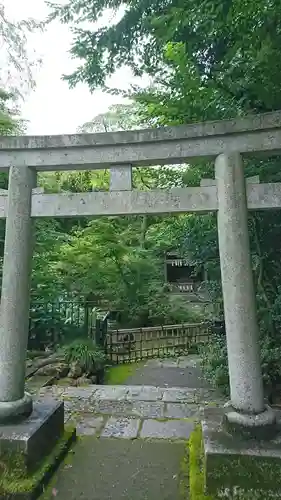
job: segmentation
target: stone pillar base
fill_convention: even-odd
[[[48,401],[47,403],[35,402],[32,414],[22,422],[0,425],[0,495],[1,499],[29,500],[37,498],[42,492],[45,486],[68,450],[75,437],[75,429],[64,430],[64,402]]]
[[[223,424],[228,432],[232,434],[237,435],[246,439],[256,439],[261,440],[274,438],[279,431],[276,420],[276,413],[268,406],[266,406],[264,412],[257,414],[248,414],[239,412],[228,403],[224,408]]]
[[[204,411],[204,419],[202,423],[203,443],[205,459],[205,485],[206,493],[212,495],[216,498],[247,499],[257,499],[262,500],[272,498],[281,498],[281,431],[272,440],[264,440],[251,439],[239,433],[237,426],[235,434],[230,434],[226,429],[224,423],[226,419],[226,410],[222,408],[209,408]],[[269,421],[272,417],[272,413],[267,409],[264,415],[267,427],[269,427]],[[230,416],[231,424],[236,425],[237,413],[234,418]],[[239,422],[240,429],[245,427],[244,422]],[[277,424],[271,426],[278,430]],[[258,427],[264,423],[260,420]]]
[[[16,401],[4,402],[0,402],[0,424],[10,423],[22,420],[30,416],[32,412],[33,408],[33,404],[31,395],[26,392],[22,398]]]

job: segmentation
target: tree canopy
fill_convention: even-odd
[[[280,0],[261,0],[257,2],[236,0],[206,0],[196,4],[191,0],[165,0],[161,1],[133,0],[124,1],[116,0],[71,0],[63,5],[50,4],[52,8],[51,18],[56,17],[72,27],[74,37],[71,52],[81,63],[75,72],[67,77],[71,85],[84,81],[92,88],[106,85],[106,78],[113,74],[115,70],[125,64],[130,66],[136,74],[148,73],[154,75],[163,70],[163,66],[169,66],[172,58],[174,67],[179,70],[178,78],[196,80],[200,89],[220,92],[222,108],[224,100],[233,101],[243,109],[257,112],[271,110],[279,108],[281,99],[279,79],[280,72],[281,22],[281,8]],[[95,22],[101,19],[107,8],[118,15],[112,24],[95,28]]]
[[[36,53],[36,47],[32,51],[28,44],[28,35],[36,30],[42,29],[43,23],[31,18],[18,21],[11,19],[6,13],[5,4],[0,1],[0,37],[1,45],[0,58],[1,62],[0,75],[0,86],[10,93],[15,98],[24,98],[29,91],[35,86],[34,75],[34,68],[40,64],[40,60]]]

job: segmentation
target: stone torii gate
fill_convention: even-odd
[[[9,189],[0,191],[0,217],[6,217],[6,227],[1,304],[0,341],[0,422],[7,422],[16,417],[28,417],[32,411],[32,397],[24,392],[25,378],[25,365],[29,320],[29,299],[33,238],[33,220],[37,217],[57,217],[176,213],[217,211],[218,217],[218,230],[231,394],[230,406],[222,411],[230,429],[241,428],[250,432],[274,427],[276,414],[265,404],[264,399],[258,339],[258,330],[255,295],[250,255],[247,216],[248,210],[281,208],[281,183],[261,184],[256,177],[245,182],[243,166],[243,155],[281,155],[281,111],[262,115],[217,122],[211,122],[167,128],[112,133],[29,137],[2,137],[0,143],[0,170],[9,170]],[[186,163],[199,158],[215,160],[215,181],[203,180],[200,187],[178,188],[168,190],[132,191],[132,167]],[[110,192],[46,194],[36,187],[36,171],[100,169],[110,168]],[[208,441],[204,449],[208,453]]]

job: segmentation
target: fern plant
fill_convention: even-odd
[[[64,355],[66,362],[70,364],[75,362],[78,363],[81,369],[85,373],[90,374],[94,374],[103,368],[105,364],[106,360],[106,356],[104,352],[101,348],[97,346],[90,340],[77,340],[63,348]]]

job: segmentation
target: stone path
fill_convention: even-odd
[[[134,374],[127,379],[126,385],[147,385],[167,387],[178,387],[201,388],[209,388],[209,384],[204,380],[199,364],[199,358],[196,354],[191,356],[181,357],[177,359],[157,359],[149,360],[137,369]]]
[[[46,401],[49,397],[65,401],[65,423],[75,423],[80,438],[42,498],[50,500],[55,496],[62,500],[74,500],[78,498],[84,500],[153,500],[157,499],[170,500],[188,500],[187,490],[188,476],[187,442],[196,422],[200,420],[201,408],[207,405],[218,405],[224,402],[215,390],[211,389],[203,379],[198,364],[198,357],[188,357],[175,360],[151,360],[139,369],[124,385],[108,386],[95,385],[84,387],[69,387],[55,386],[41,389],[37,397]],[[178,387],[169,387],[174,381],[178,382]]]
[[[165,374],[171,370],[189,370],[193,367],[191,374],[191,381],[186,375],[185,379],[190,385],[195,379],[195,369],[199,374],[194,387],[160,387],[149,385],[135,385],[107,386],[93,385],[85,387],[68,387],[54,386],[40,389],[39,399],[45,399],[49,397],[65,401],[65,421],[75,423],[78,435],[92,435],[103,438],[109,437],[134,439],[139,438],[174,439],[187,439],[194,428],[194,423],[200,419],[201,408],[207,405],[216,405],[223,402],[222,398],[202,380],[198,367],[194,366],[194,358],[181,358],[180,362],[186,366],[171,367],[165,366],[168,362],[155,360],[147,364],[148,371],[155,370],[161,371],[160,381],[165,380]],[[136,374],[132,378],[139,377],[139,382],[145,373],[146,367],[142,367],[140,374]],[[166,379],[171,380],[167,374]]]
[[[97,439],[93,437],[79,440],[44,494],[42,500],[103,500],[188,500],[188,494],[184,492],[187,482],[188,471],[183,466],[186,453],[186,443],[182,441],[172,442],[165,440],[160,441],[117,439]]]

